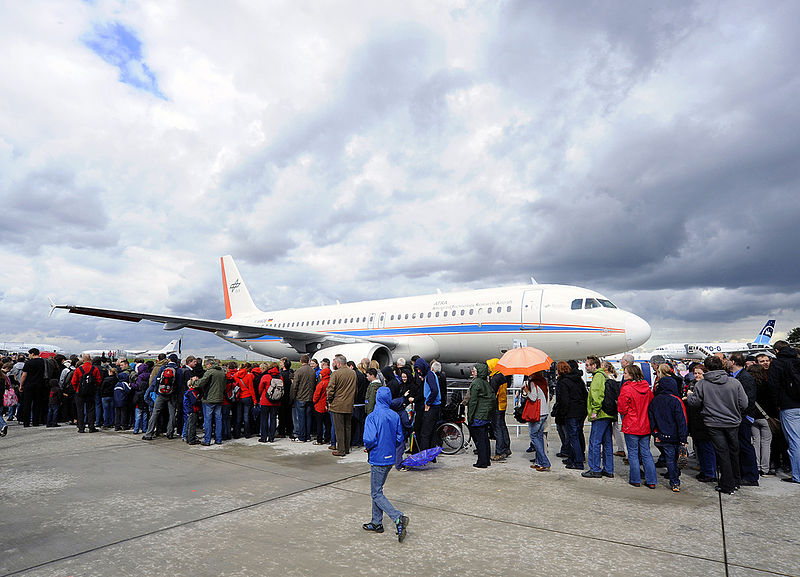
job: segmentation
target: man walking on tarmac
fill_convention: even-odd
[[[371,522],[362,525],[364,530],[380,533],[384,533],[383,520],[384,513],[389,516],[396,525],[398,540],[402,543],[406,536],[406,530],[409,520],[403,513],[395,508],[383,494],[383,487],[390,471],[395,462],[397,448],[405,442],[400,417],[397,412],[390,408],[391,396],[389,388],[380,386],[376,393],[375,407],[366,418],[364,429],[364,445],[369,455],[368,460],[371,466],[370,487],[371,485],[372,513]]]

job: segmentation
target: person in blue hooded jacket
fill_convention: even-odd
[[[371,466],[371,474],[370,478],[372,505],[372,521],[363,525],[364,530],[384,533],[383,520],[384,513],[390,517],[397,527],[398,540],[402,543],[406,535],[406,529],[409,519],[393,506],[383,493],[383,486],[392,467],[395,463],[397,446],[405,442],[400,417],[390,406],[391,394],[387,387],[380,387],[376,394],[376,402],[373,410],[366,418],[364,426],[364,444],[369,456],[368,460]]]
[[[678,464],[678,457],[680,446],[686,446],[688,431],[688,426],[685,408],[679,396],[679,385],[672,375],[669,365],[661,364],[658,369],[659,379],[655,388],[654,397],[648,409],[648,414],[652,431],[658,444],[660,444],[664,454],[670,486],[674,492],[679,492],[680,482],[680,470]]]
[[[435,445],[434,438],[436,426],[440,419],[441,400],[441,394],[437,376],[434,372],[430,370],[430,366],[423,358],[418,358],[415,362],[415,366],[422,378],[423,382],[423,390],[424,408],[422,415],[420,446],[421,450],[432,448]]]

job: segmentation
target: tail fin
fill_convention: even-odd
[[[179,339],[175,339],[171,341],[165,346],[157,353],[172,353],[177,350],[180,355]]]
[[[774,328],[776,320],[772,319],[773,320],[768,320],[755,339],[753,344],[760,345],[768,345],[773,335]]]
[[[226,318],[230,318],[235,315],[240,315],[260,311],[254,303],[233,259],[231,255],[221,256],[221,267]]]

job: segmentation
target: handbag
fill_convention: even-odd
[[[523,422],[536,422],[540,420],[540,416],[541,402],[539,398],[534,402],[532,402],[528,399],[526,399],[526,403],[522,412],[522,418]]]
[[[764,418],[767,422],[770,429],[773,435],[779,434],[782,429],[780,421],[768,415],[760,405],[756,401],[755,405],[756,409],[762,414]]]

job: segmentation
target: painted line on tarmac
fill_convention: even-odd
[[[521,528],[530,529],[577,538],[581,538],[654,552],[711,562],[725,567],[727,573],[727,566],[735,567],[783,577],[798,577],[793,574],[729,562],[726,556],[723,560],[687,553],[676,552],[645,545],[634,544],[612,539],[549,528],[511,520],[498,519],[468,512],[458,511],[431,505],[427,505],[396,499],[396,503],[402,503],[414,507],[447,513],[500,524],[517,526]],[[368,496],[368,494],[351,489],[336,486],[332,483],[331,488],[348,493]],[[346,481],[350,479],[342,479]]]

